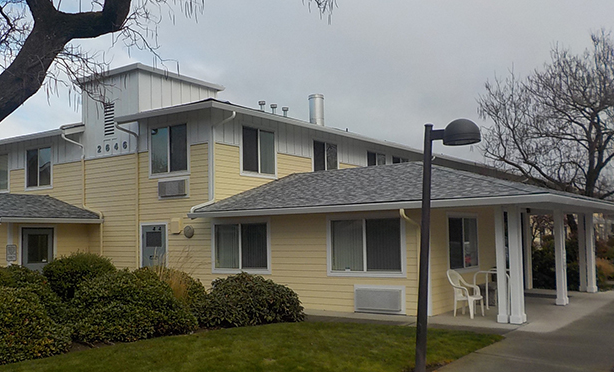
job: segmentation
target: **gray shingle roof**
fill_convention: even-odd
[[[195,210],[195,214],[215,212],[242,211],[338,206],[420,201],[422,196],[422,162],[411,162],[390,165],[294,174],[269,183],[259,187]],[[539,195],[560,195],[580,200],[584,199],[594,201],[595,199],[582,197],[574,194],[565,193],[516,182],[504,180],[439,166],[433,166],[432,179],[432,200],[477,199],[496,197]],[[608,205],[607,209],[614,209],[614,203],[602,202]]]
[[[48,219],[89,219],[96,220],[100,218],[97,214],[61,201],[46,195],[3,194],[0,194],[0,218]]]

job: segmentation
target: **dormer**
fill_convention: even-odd
[[[79,84],[83,87],[82,100],[82,120],[86,127],[83,139],[88,158],[134,152],[136,141],[128,134],[118,130],[115,126],[115,117],[135,114],[145,111],[181,105],[196,102],[210,98],[217,98],[217,93],[223,90],[222,86],[137,63],[108,71],[99,77],[88,77],[79,80]],[[135,124],[122,125],[132,131],[138,133],[139,127]]]

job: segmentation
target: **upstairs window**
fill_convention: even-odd
[[[478,265],[477,218],[453,217],[448,218],[449,240],[449,263],[451,269],[462,269],[479,266]]]
[[[401,163],[405,163],[410,161],[406,158],[399,157],[395,156],[393,156],[392,159],[392,163],[394,164]]]
[[[243,127],[242,138],[242,149],[243,171],[253,172],[257,173],[275,175],[275,140],[273,132],[247,127]]]
[[[37,149],[27,150],[26,157],[26,187],[36,187],[51,186],[51,147],[46,147]]]
[[[314,164],[313,162],[314,171],[337,169],[338,168],[337,149],[337,145],[318,141],[314,141],[313,146],[313,151],[314,155],[313,158]]]
[[[5,154],[4,155],[0,155],[0,191],[7,191],[9,186],[8,183],[8,156],[9,155]]]
[[[368,151],[370,152],[367,152],[367,165],[370,166],[381,165],[385,165],[386,163],[386,155],[384,154],[372,152]]]
[[[151,173],[154,174],[183,171],[187,171],[187,128],[186,124],[183,124],[166,127],[162,127],[151,130],[151,147],[150,151],[151,167]]]

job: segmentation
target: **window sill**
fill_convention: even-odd
[[[42,190],[53,189],[53,186],[51,185],[47,185],[45,186],[33,186],[29,187],[27,186],[25,187],[25,191],[31,191]]]
[[[406,273],[402,272],[372,272],[342,271],[329,271],[327,276],[336,277],[359,277],[382,278],[407,278]]]
[[[174,178],[189,177],[191,172],[187,171],[178,171],[176,172],[171,172],[161,173],[151,174],[149,175],[149,179]]]
[[[244,272],[249,274],[266,275],[270,275],[272,270],[268,269],[241,269],[219,268],[213,268],[212,271],[213,274],[238,274]]]
[[[277,175],[275,174],[266,174],[262,173],[245,171],[241,171],[240,174],[242,176],[258,178],[263,178],[268,179],[275,180],[277,179]]]

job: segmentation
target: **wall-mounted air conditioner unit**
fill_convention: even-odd
[[[158,180],[158,194],[159,198],[179,197],[187,195],[187,179],[183,179],[167,180]]]

